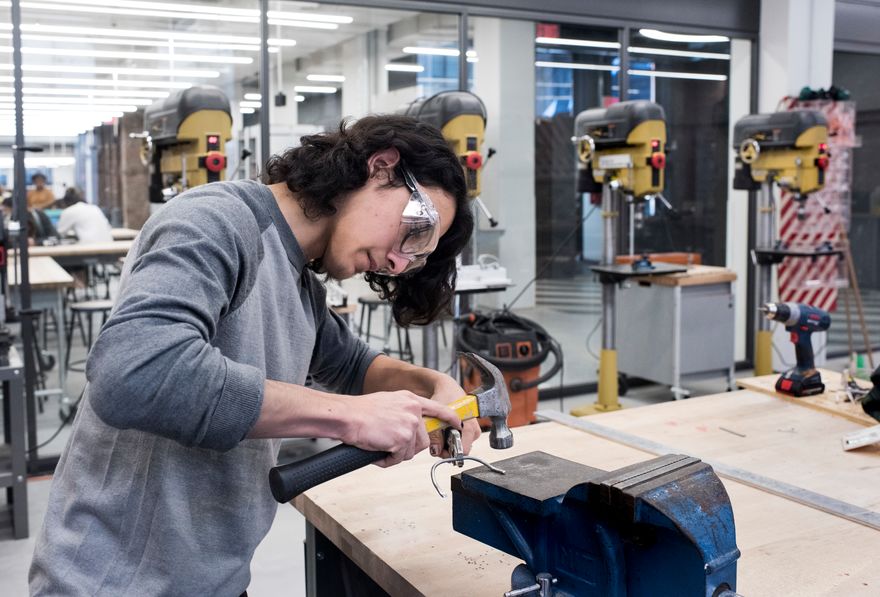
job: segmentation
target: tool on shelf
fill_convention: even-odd
[[[387,457],[389,453],[382,451],[369,451],[350,445],[342,444],[299,461],[274,467],[269,471],[269,485],[274,498],[281,503],[288,502],[303,492],[317,485]],[[470,394],[449,405],[463,421],[486,416],[491,423],[489,439],[490,447],[498,450],[513,447],[513,436],[507,423],[507,417],[510,410],[510,402],[502,375],[494,366],[475,354],[463,353],[459,357],[466,359],[470,365],[480,372],[482,385]],[[446,428],[447,424],[433,417],[424,417],[425,428],[429,433]],[[476,458],[462,456],[459,451],[458,460]]]
[[[815,368],[814,355],[811,337],[813,333],[827,330],[831,323],[831,317],[827,312],[810,305],[795,303],[765,303],[760,309],[765,315],[766,319],[782,322],[789,333],[794,344],[797,363],[795,367],[783,373],[777,381],[775,386],[777,391],[799,397],[823,393],[825,389],[819,371]]]

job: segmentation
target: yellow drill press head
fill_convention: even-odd
[[[757,190],[764,183],[775,183],[795,194],[795,199],[802,201],[807,194],[820,190],[825,185],[825,172],[829,163],[827,124],[825,117],[819,111],[809,110],[748,115],[739,120],[734,127],[733,146],[736,153],[734,188],[744,190]]]
[[[145,130],[143,140],[151,170],[150,202],[161,203],[176,192],[211,182],[223,180],[227,160],[224,149],[225,143],[231,139],[232,120],[229,100],[220,89],[209,86],[196,86],[185,89],[147,107],[144,113]],[[166,190],[174,188],[171,194]]]
[[[406,107],[402,113],[433,125],[441,131],[460,160],[465,172],[469,198],[479,197],[481,191],[481,173],[484,159],[480,151],[484,141],[487,116],[485,106],[478,96],[466,91],[444,91],[425,99],[417,100]]]
[[[662,192],[664,185],[666,127],[664,110],[659,104],[643,100],[616,103],[606,108],[595,108],[579,113],[575,120],[574,140],[580,161],[578,192],[600,192],[603,184],[617,181],[622,191],[637,200]]]

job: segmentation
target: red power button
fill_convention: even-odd
[[[465,164],[468,169],[474,170],[478,170],[482,166],[483,162],[482,156],[479,152],[475,151],[469,151],[465,156]]]
[[[222,171],[226,166],[226,156],[218,151],[213,151],[206,154],[204,160],[205,167],[208,171],[217,173]]]
[[[651,155],[651,166],[656,169],[660,170],[665,168],[665,163],[666,157],[664,153],[656,152]]]

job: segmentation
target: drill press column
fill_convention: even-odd
[[[758,230],[757,239],[759,246],[768,247],[773,246],[776,234],[776,219],[775,202],[773,197],[772,180],[767,180],[761,186],[758,205],[759,214],[757,220]],[[755,344],[755,375],[766,375],[772,373],[772,340],[771,321],[765,318],[759,318]],[[772,288],[772,276],[773,272],[771,263],[758,263],[758,283],[756,287],[756,304],[761,305],[771,302]]]
[[[602,348],[600,354],[598,391],[597,410],[619,410],[618,393],[618,374],[615,330],[616,284],[610,283],[602,283]],[[603,265],[614,266],[616,251],[614,230],[617,225],[618,191],[618,184],[615,179],[603,185],[602,192],[602,211],[604,231],[603,238]]]

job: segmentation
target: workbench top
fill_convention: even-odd
[[[735,281],[737,277],[736,273],[723,267],[700,265],[688,266],[687,271],[673,274],[637,276],[630,279],[631,282],[639,282],[671,287],[680,286],[693,286],[723,283]]]
[[[460,595],[496,597],[509,589],[510,573],[520,561],[451,530],[451,499],[441,500],[430,485],[429,470],[433,459],[424,452],[411,461],[389,469],[369,467],[316,487],[293,502],[311,523],[392,595]],[[673,450],[744,469],[877,511],[880,507],[880,448],[874,447],[843,453],[838,437],[861,426],[757,392],[739,391],[590,416],[589,421],[661,443]],[[722,477],[732,502],[741,557],[738,566],[738,592],[747,595],[876,595],[880,589],[880,570],[871,556],[880,546],[880,531]],[[489,450],[487,433],[481,437],[473,453],[494,461],[537,450],[609,471],[655,457],[651,454],[556,422],[514,429],[514,448],[502,452]],[[449,477],[462,469],[439,468],[441,486],[449,489]]]
[[[120,256],[125,256],[134,242],[130,240],[119,240],[115,241],[102,243],[76,243],[28,247],[28,255],[31,257],[62,257],[117,254]]]
[[[51,257],[29,257],[28,266],[29,279],[32,289],[52,289],[69,287],[74,285],[74,278]],[[20,267],[21,263],[14,259],[8,259],[7,264],[7,277],[10,287],[17,287],[21,278]]]

